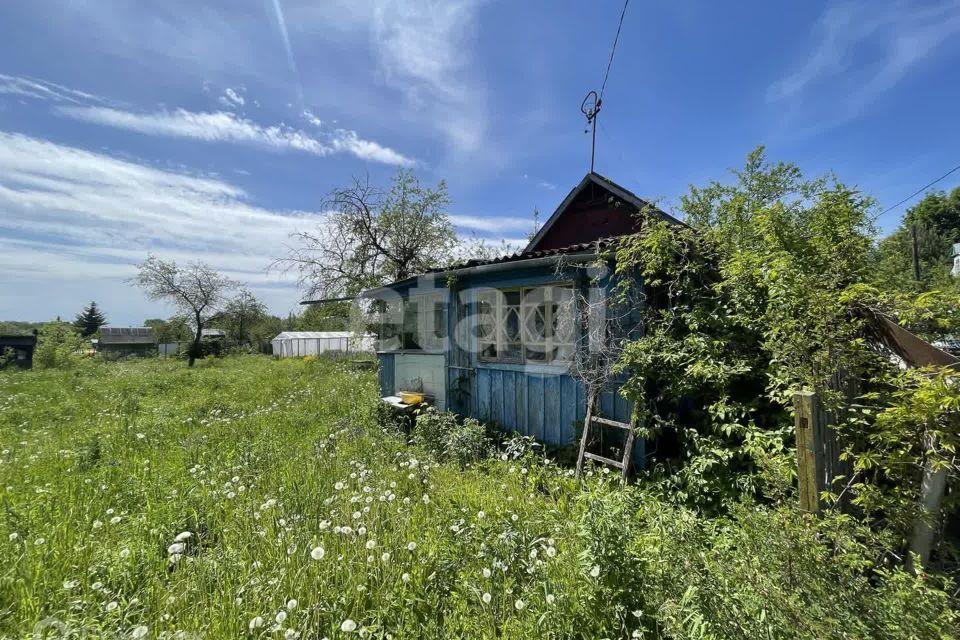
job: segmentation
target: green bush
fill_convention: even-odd
[[[489,456],[491,449],[490,441],[487,436],[485,427],[475,419],[467,418],[460,424],[456,424],[453,429],[449,430],[445,436],[443,451],[445,459],[459,465],[461,469],[480,461]]]
[[[441,412],[431,407],[418,415],[412,432],[412,443],[426,450],[437,460],[454,462],[464,469],[468,464],[477,462],[487,457],[491,451],[491,442],[486,433],[486,428],[475,419],[467,418],[461,422],[458,416],[451,412]]]
[[[444,457],[447,434],[457,427],[457,416],[450,412],[440,412],[431,406],[417,415],[412,432],[412,443],[426,450],[435,458],[439,460]]]
[[[609,482],[581,495],[577,525],[584,547],[583,561],[597,573],[598,588],[592,597],[620,621],[626,636],[675,638],[954,638],[960,619],[948,600],[949,583],[929,576],[912,576],[903,570],[876,565],[884,547],[871,531],[845,516],[812,517],[791,506],[774,508],[745,503],[735,506],[727,517],[708,518],[637,489],[615,490]]]
[[[67,322],[55,321],[46,324],[39,330],[38,341],[33,358],[33,366],[39,369],[67,369],[77,367],[83,360],[84,341]]]

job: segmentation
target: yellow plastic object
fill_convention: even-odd
[[[399,393],[402,403],[410,405],[419,404],[423,402],[424,398],[423,393],[416,392],[400,391]]]

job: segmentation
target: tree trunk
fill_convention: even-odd
[[[927,567],[929,560],[939,519],[942,501],[945,491],[947,476],[947,469],[944,465],[935,470],[929,452],[925,457],[920,500],[920,512],[915,522],[910,540],[907,562],[907,569],[914,573]],[[928,452],[932,450],[936,445],[931,436],[926,436],[924,445]]]
[[[196,321],[197,327],[195,336],[188,355],[188,367],[193,367],[196,359],[200,351],[200,347],[202,330],[202,323],[199,315],[196,315]]]

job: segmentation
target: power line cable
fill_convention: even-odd
[[[622,27],[626,10],[630,0],[625,0],[621,14],[614,42],[611,51],[603,81],[599,95],[600,101],[602,99],[604,91],[609,75]]]
[[[960,165],[957,165],[943,175],[927,184],[895,204],[882,211],[871,219],[875,221],[887,213],[893,210],[923,192],[927,189],[941,181],[960,169]]]

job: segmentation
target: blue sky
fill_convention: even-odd
[[[113,324],[133,324],[172,312],[123,282],[148,251],[177,260],[202,259],[249,285],[279,315],[298,307],[294,279],[265,271],[292,231],[322,224],[323,194],[364,171],[384,183],[398,166],[413,166],[425,182],[446,179],[454,202],[450,211],[462,234],[519,240],[531,230],[534,207],[548,215],[589,167],[589,144],[579,106],[586,91],[599,88],[622,5],[618,0],[586,2],[397,2],[389,0],[249,0],[148,3],[106,0],[41,0],[0,6],[0,318],[31,320],[73,316],[90,298],[99,301]],[[723,178],[758,144],[766,144],[772,158],[797,162],[810,174],[832,170],[888,207],[960,161],[960,81],[960,2],[635,2],[629,7],[600,117],[597,170],[669,210],[690,185]],[[886,230],[898,223],[902,207],[879,221]],[[950,188],[960,182],[956,174],[937,187]]]

